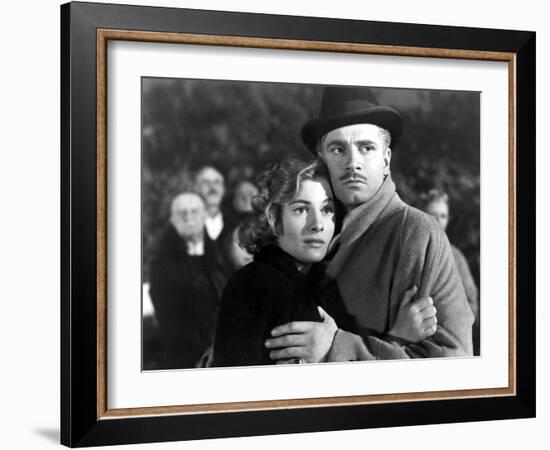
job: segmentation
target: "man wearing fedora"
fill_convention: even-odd
[[[352,332],[337,328],[337,324],[329,315],[322,323],[294,322],[272,329],[272,338],[266,341],[272,360],[310,362],[461,356],[472,355],[472,315],[456,268],[448,239],[432,218],[401,201],[390,173],[390,161],[403,129],[402,116],[391,107],[380,105],[369,88],[332,86],[325,88],[319,117],[309,121],[302,129],[302,138],[311,152],[319,156],[327,165],[334,193],[347,210],[340,234],[333,241],[325,272],[328,285],[336,285],[348,312],[357,323]],[[400,301],[406,290],[417,287],[417,298],[431,296],[433,304],[424,307],[435,308],[437,315],[422,323],[425,338],[416,343],[405,341],[388,334],[403,306]]]

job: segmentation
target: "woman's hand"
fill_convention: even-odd
[[[271,332],[272,337],[265,342],[266,349],[273,349],[270,353],[270,358],[280,364],[301,362],[314,363],[323,361],[331,346],[338,327],[331,316],[320,307],[317,307],[323,322],[311,322],[301,321],[291,322],[274,328]]]
[[[417,287],[413,286],[404,293],[399,309],[395,323],[388,333],[389,334],[412,343],[417,343],[432,335],[436,332],[437,326],[436,309],[433,305],[433,299],[428,296],[412,301],[417,291]]]

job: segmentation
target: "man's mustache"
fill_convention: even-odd
[[[363,175],[358,173],[352,172],[348,173],[347,173],[339,178],[339,181],[346,182],[344,181],[354,180],[361,181],[365,183],[367,182],[367,178]]]

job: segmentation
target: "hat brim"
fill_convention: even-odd
[[[376,125],[389,131],[391,136],[391,142],[390,146],[393,150],[401,137],[403,126],[403,121],[401,116],[397,111],[392,108],[384,106],[375,106],[367,110],[342,113],[331,117],[312,119],[303,126],[301,133],[303,141],[310,151],[315,154],[318,141],[323,135],[335,129],[342,127],[361,123],[372,124]]]

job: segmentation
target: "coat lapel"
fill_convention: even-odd
[[[355,248],[360,239],[377,220],[390,213],[393,209],[403,204],[396,192],[395,184],[389,175],[376,194],[367,202],[355,208],[347,214],[344,220],[341,233],[335,237],[331,245],[333,249],[336,245],[338,248],[333,258],[329,263],[326,272],[331,279],[336,279]]]

